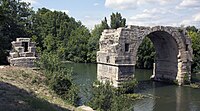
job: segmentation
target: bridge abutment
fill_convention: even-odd
[[[98,64],[97,67],[97,76],[98,80],[104,83],[107,81],[110,81],[114,87],[118,87],[120,84],[120,83],[125,81],[132,80],[134,77],[135,70],[135,66],[133,65],[119,65],[103,64]]]

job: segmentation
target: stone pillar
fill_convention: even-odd
[[[37,59],[38,61],[38,57],[36,57],[36,50],[35,43],[30,41],[30,38],[17,38],[15,42],[14,40],[12,43],[12,47],[13,49],[9,52],[10,56],[8,57],[8,61],[9,61],[11,66],[24,67],[35,67],[34,63],[35,63]]]
[[[117,87],[121,84],[119,83],[130,80],[134,78],[135,69],[133,65],[116,65],[104,64],[98,63],[97,68],[97,79],[102,82],[105,83],[106,81],[111,82],[111,84],[115,87]]]
[[[156,65],[157,64],[153,63],[153,72],[151,73],[153,73],[151,77],[149,77],[153,80],[155,78],[156,72]]]

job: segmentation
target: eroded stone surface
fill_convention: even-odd
[[[30,42],[30,38],[17,38],[15,42],[14,40],[12,43],[12,48],[13,48],[11,52],[9,53],[10,57],[9,55],[8,60],[9,61],[11,66],[26,67],[34,67],[34,63],[38,58],[36,56],[36,51],[35,44],[34,42]]]
[[[154,80],[163,81],[178,81],[179,85],[183,84],[186,79],[190,81],[191,73],[192,51],[190,38],[187,37],[186,29],[178,27],[169,27],[161,26],[149,27],[131,26],[127,26],[129,27],[114,29],[107,29],[103,31],[99,43],[100,49],[97,53],[97,61],[98,65],[97,74],[99,80],[103,82],[108,81],[112,81],[113,85],[117,87],[123,81],[128,80],[134,77],[135,66],[137,59],[136,54],[137,56],[137,51],[145,36],[148,36],[153,43],[155,47],[156,51],[156,56],[154,68],[154,72],[152,76]]]

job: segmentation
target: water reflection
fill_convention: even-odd
[[[134,111],[199,111],[200,109],[200,99],[199,94],[200,90],[198,89],[194,89],[187,87],[182,87],[173,85],[169,85],[162,83],[154,82],[150,83],[149,81],[149,84],[142,84],[145,85],[149,85],[144,88],[146,88],[147,89],[138,90],[142,92],[139,92],[147,95],[151,95],[150,98],[145,98],[144,100],[140,100],[135,103],[134,106]]]
[[[200,89],[194,89],[187,87],[182,87],[174,85],[163,83],[158,82],[154,82],[150,80],[149,79],[152,74],[152,70],[138,70],[137,68],[136,72],[136,76],[135,74],[136,79],[140,81],[137,89],[136,90],[137,93],[142,93],[142,94],[150,96],[149,98],[144,98],[146,99],[136,101],[133,105],[133,106],[132,110],[137,111],[200,111]],[[67,67],[73,67],[73,68],[75,75],[72,76],[76,79],[74,80],[80,87],[82,92],[84,88],[89,88],[90,85],[95,81],[97,76],[96,69],[96,65],[94,64],[78,64],[72,63],[70,64],[66,64]],[[82,101],[84,101],[84,95],[82,95]]]

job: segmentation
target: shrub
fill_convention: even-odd
[[[92,97],[89,103],[88,103],[92,108],[105,111],[106,110],[107,110],[111,109],[112,103],[113,100],[112,100],[115,94],[114,88],[112,86],[111,87],[109,82],[107,82],[104,84],[103,84],[99,82],[95,84],[97,86],[93,86],[92,89],[91,95]]]
[[[73,105],[77,105],[80,98],[78,96],[79,89],[78,88],[75,84],[72,83],[71,75],[72,71],[70,70],[64,69],[66,70],[61,70],[53,73],[52,76],[53,76],[50,81],[49,85],[51,89],[55,91],[58,95],[69,103]]]
[[[88,105],[92,107],[94,109],[101,111],[123,111],[130,110],[132,109],[132,105],[135,99],[140,98],[143,96],[136,94],[131,94],[131,91],[132,93],[134,89],[130,89],[135,87],[137,82],[136,80],[132,80],[131,82],[127,82],[122,84],[125,85],[120,88],[115,88],[112,86],[111,86],[109,82],[106,82],[105,84],[98,82],[97,81],[93,87],[92,86],[91,96],[90,101],[89,99]],[[129,87],[125,87],[129,85],[132,85]]]
[[[39,62],[37,63],[40,68],[42,69],[45,74],[46,78],[46,82],[49,87],[57,94],[62,98],[65,100],[69,103],[73,105],[77,105],[79,100],[78,94],[79,90],[77,86],[72,82],[72,80],[71,76],[73,71],[70,69],[68,69],[62,65],[61,59],[59,59],[59,57],[57,54],[49,53],[44,52],[41,56],[41,58]]]
[[[122,86],[118,88],[118,92],[122,94],[125,94],[134,93],[134,90],[138,83],[136,79],[131,80],[126,82],[124,82],[120,85]]]

